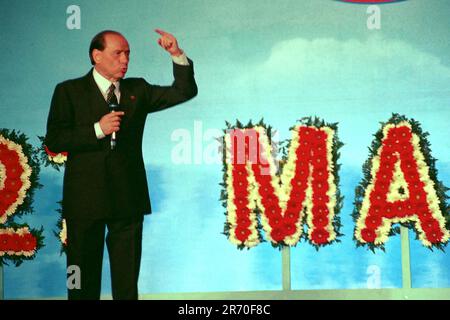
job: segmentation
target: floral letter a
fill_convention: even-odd
[[[372,146],[372,155],[364,167],[365,177],[361,185],[357,188],[354,217],[356,221],[355,237],[359,245],[368,245],[372,250],[376,247],[384,248],[384,244],[392,233],[391,227],[393,223],[400,223],[410,225],[414,224],[418,237],[425,246],[429,247],[434,246],[440,248],[449,240],[449,233],[445,226],[446,222],[444,214],[446,210],[445,201],[445,188],[436,178],[437,173],[434,167],[434,160],[431,156],[426,138],[426,134],[422,134],[419,124],[413,120],[408,120],[404,117],[395,114],[375,136],[377,137]]]

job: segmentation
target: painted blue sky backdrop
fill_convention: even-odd
[[[400,238],[391,238],[385,252],[372,253],[356,247],[352,239],[353,223],[350,217],[355,188],[362,176],[361,167],[368,155],[368,148],[381,121],[386,121],[393,112],[404,114],[421,122],[424,130],[429,132],[434,157],[438,159],[439,178],[450,187],[450,130],[448,124],[450,117],[450,18],[450,2],[443,0],[425,0],[407,1],[381,6],[381,30],[369,30],[366,25],[368,7],[329,0],[169,1],[78,1],[81,11],[81,30],[67,30],[66,25],[68,1],[15,1],[1,0],[0,31],[3,47],[1,52],[0,127],[20,130],[30,136],[33,143],[38,144],[36,136],[44,134],[47,114],[54,87],[58,82],[83,75],[89,71],[88,44],[93,35],[104,29],[119,29],[128,39],[131,46],[131,62],[127,76],[145,77],[151,83],[166,84],[172,81],[170,58],[156,44],[157,35],[152,29],[160,28],[175,34],[186,53],[194,61],[199,94],[194,100],[172,109],[149,116],[144,137],[144,153],[154,213],[145,220],[143,257],[140,281],[140,293],[259,290],[281,289],[281,253],[265,243],[249,251],[239,251],[223,236],[224,210],[219,201],[222,173],[220,164],[192,164],[176,165],[171,162],[171,153],[176,143],[170,139],[175,129],[186,129],[194,135],[194,121],[201,121],[203,131],[224,129],[225,121],[261,119],[278,129],[281,140],[289,137],[288,129],[301,117],[317,115],[330,122],[339,122],[339,137],[345,144],[341,151],[341,188],[346,199],[341,214],[344,236],[341,243],[316,252],[311,246],[301,243],[291,251],[293,289],[367,288],[368,268],[375,266],[380,269],[381,287],[401,287]],[[35,214],[26,218],[31,226],[45,226],[46,245],[34,262],[26,262],[19,268],[5,267],[5,298],[65,296],[65,258],[59,255],[59,246],[52,234],[57,220],[56,203],[61,197],[62,174],[44,168],[41,178],[44,187],[35,196]],[[423,249],[418,241],[411,240],[413,287],[450,287],[450,254]],[[108,266],[105,253],[104,294],[110,291]],[[212,143],[213,138],[204,138],[203,148]]]

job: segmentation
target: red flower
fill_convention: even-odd
[[[10,151],[9,150],[6,144],[4,143],[0,143],[0,156],[6,152]]]
[[[381,205],[377,203],[378,204],[372,204],[370,207],[369,211],[369,215],[374,216],[380,216],[384,214],[384,206]]]
[[[318,205],[314,205],[312,209],[312,212],[314,216],[319,215],[324,216],[328,216],[329,212],[328,207],[324,204],[320,204]]]
[[[247,206],[248,202],[248,201],[247,197],[237,194],[234,200],[234,204],[235,204],[237,208],[239,208]]]
[[[414,207],[409,200],[406,200],[405,203],[405,211],[406,215],[412,215],[418,213],[414,211],[416,210],[415,209]]]
[[[311,241],[315,244],[324,244],[328,242],[329,234],[330,233],[326,230],[322,228],[317,228],[319,229],[314,230],[311,235]]]
[[[384,207],[384,216],[390,219],[392,219],[396,217],[395,210],[394,212],[392,203],[386,203],[386,205]]]
[[[255,176],[257,181],[261,186],[266,185],[271,185],[272,177],[269,175],[265,174],[261,174],[259,167],[254,167],[253,170],[255,172]]]
[[[247,207],[241,207],[236,210],[236,215],[238,218],[243,217],[248,217],[250,213],[250,209]]]
[[[313,224],[316,228],[322,228],[327,226],[329,222],[329,220],[327,216],[325,215],[314,215],[312,220]]]
[[[381,193],[387,194],[389,191],[390,183],[383,181],[377,180],[376,184],[375,185],[375,190],[379,191]]]
[[[384,141],[382,145],[382,154],[390,155],[394,157],[395,156],[394,153],[395,152],[397,151],[397,148],[392,142],[388,141]]]
[[[397,140],[401,143],[409,142],[412,137],[411,129],[405,126],[403,126],[401,127],[395,128],[395,130],[392,130],[392,134],[390,136],[393,140]]]
[[[278,204],[275,204],[265,207],[265,214],[270,221],[273,218],[280,218],[281,216],[281,209]]]
[[[19,179],[23,172],[23,169],[20,163],[11,163],[7,165],[5,165],[6,169],[6,175],[8,178],[15,179]]]
[[[316,133],[316,129],[309,127],[300,127],[299,132],[300,139],[304,140],[308,140],[312,139],[311,137]]]
[[[5,182],[5,190],[7,190],[11,192],[18,192],[22,186],[22,184],[21,180],[17,179],[11,179],[7,178]]]
[[[315,183],[322,182],[327,182],[329,177],[329,173],[328,173],[327,169],[320,169],[314,168],[312,175],[313,179],[313,180]]]
[[[414,151],[412,144],[409,142],[404,142],[399,145],[399,150],[401,154],[403,157],[408,155],[412,155]]]
[[[19,161],[19,157],[18,153],[14,150],[8,150],[10,151],[6,151],[2,154],[2,158],[0,160],[7,168],[8,166],[9,165],[15,165],[20,163]]]
[[[294,234],[296,232],[296,228],[295,224],[290,222],[287,222],[283,224],[284,234],[287,236]]]
[[[317,193],[325,194],[329,188],[329,185],[327,181],[315,181],[312,183],[313,187],[313,191],[314,193],[319,192]]]
[[[10,249],[10,243],[9,243],[11,236],[7,234],[0,234],[0,252],[2,252],[9,251]]]
[[[425,206],[425,204],[421,203],[423,204],[418,204],[416,207],[416,212],[419,217],[420,221],[425,221],[431,218],[431,212]]]
[[[438,221],[433,218],[430,218],[424,221],[421,221],[421,226],[422,228],[427,234],[433,231],[434,230],[440,230],[440,227]]]
[[[295,223],[299,220],[300,212],[298,211],[293,210],[288,208],[286,212],[285,211],[284,220],[287,223]]]
[[[413,193],[411,191],[410,194],[410,199],[413,205],[421,204],[425,204],[426,202],[426,195],[424,191],[417,191]]]
[[[404,217],[408,215],[407,205],[405,205],[404,201],[397,201],[391,205],[395,216],[402,217]]]
[[[320,146],[315,147],[311,152],[311,156],[312,158],[316,158],[327,159],[327,151],[325,146],[320,145]]]
[[[412,165],[411,162],[407,162],[410,167],[408,169],[404,167],[404,165],[401,166],[405,177],[405,180],[409,183],[411,183],[420,179],[418,169],[416,165]]]
[[[300,144],[300,148],[304,150],[308,149],[308,151],[310,151],[314,144],[314,138],[311,136],[300,136],[299,143]]]
[[[376,238],[376,234],[374,230],[369,228],[365,228],[361,230],[361,235],[364,241],[369,243],[373,243],[374,242]]]
[[[303,192],[306,190],[307,184],[307,176],[302,176],[297,173],[295,177],[291,180],[291,184],[293,188],[292,191],[294,190]]]
[[[280,226],[278,227],[273,228],[270,234],[272,239],[276,242],[279,242],[283,240],[285,236],[283,228]]]
[[[36,249],[37,243],[37,239],[30,233],[26,233],[22,238],[22,250],[27,251],[31,251]]]
[[[289,210],[300,211],[302,207],[302,204],[294,199],[291,198],[287,203],[287,207]]]
[[[4,191],[1,192],[0,193],[0,202],[4,204],[9,207],[11,205],[17,200],[18,196],[18,195],[16,192]]]
[[[443,233],[442,232],[440,229],[431,229],[427,234],[427,239],[432,243],[438,243],[442,242]]]
[[[22,243],[21,238],[18,234],[14,233],[11,237],[9,242],[10,246],[10,250],[15,252],[22,251]]]
[[[413,193],[416,193],[424,190],[424,186],[425,186],[423,182],[417,179],[417,180],[414,181],[409,183],[408,187],[410,191],[411,195]],[[404,177],[406,178],[407,181],[408,179],[408,177]]]
[[[306,161],[301,161],[301,163],[298,159],[296,165],[295,169],[296,173],[296,177],[297,177],[303,180],[307,180],[307,178],[309,174],[309,163]]]
[[[303,202],[305,195],[305,190],[301,190],[301,191],[296,188],[294,189],[295,188],[291,189],[290,197],[290,201],[291,200],[301,205],[302,201]]]
[[[232,173],[233,175],[233,179],[237,179],[241,178],[241,179],[245,180],[247,176],[247,170],[245,166],[246,165],[234,165]]]
[[[0,217],[2,217],[5,213],[7,209],[8,209],[10,205],[8,205],[0,201]]]
[[[235,194],[240,194],[244,195],[248,194],[248,189],[247,191],[248,185],[248,181],[247,183],[246,179],[233,179],[233,186]]]
[[[307,164],[309,160],[311,157],[310,144],[309,146],[308,142],[301,142],[299,147],[296,151],[297,159],[297,163],[300,161]]]
[[[241,217],[237,217],[237,224],[239,227],[246,228],[250,227],[251,223],[249,216],[239,216]]]
[[[376,230],[381,224],[382,220],[381,216],[373,215],[375,216],[370,215],[366,217],[365,224],[369,229]]]
[[[326,146],[326,142],[327,134],[323,131],[319,129],[315,129],[315,131],[313,135],[312,136],[312,140],[314,144],[314,146]]]
[[[313,204],[316,205],[321,205],[325,204],[329,202],[329,198],[326,194],[322,194],[314,193],[313,196]]]
[[[235,234],[236,238],[242,242],[246,241],[251,233],[251,231],[247,228],[238,226],[235,230]]]
[[[272,216],[270,217],[269,218],[269,224],[272,228],[276,228],[281,226],[283,222],[283,220],[281,216]]]
[[[54,157],[58,155],[58,154],[53,152],[49,150],[47,146],[44,146],[45,151],[49,156]]]
[[[380,156],[383,163],[388,163],[392,165],[393,166],[398,160],[398,156],[394,153],[390,152],[390,150],[388,149],[383,149]]]
[[[389,186],[392,179],[393,174],[393,170],[392,169],[388,169],[380,168],[376,175],[376,186],[379,184],[386,184]]]
[[[273,195],[275,194],[274,189],[271,184],[267,184],[263,185],[260,185],[258,189],[259,193],[263,199],[271,195]]]
[[[315,157],[314,159],[313,157],[313,161],[314,169],[317,170],[326,170],[327,166],[328,166],[328,162],[326,158],[320,157]]]
[[[385,200],[386,202],[386,195],[387,194],[376,191],[372,191],[369,197],[372,204],[382,204]]]

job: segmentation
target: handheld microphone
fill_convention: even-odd
[[[111,135],[110,145],[112,151],[116,146],[116,132],[113,132]],[[110,105],[109,103],[110,112],[113,112],[117,110],[119,106],[118,104],[111,103]]]

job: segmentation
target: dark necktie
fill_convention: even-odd
[[[115,91],[116,88],[114,84],[111,84],[111,85],[108,90],[107,99],[107,100],[108,105],[115,104],[113,105],[118,105],[118,101],[114,91]]]

